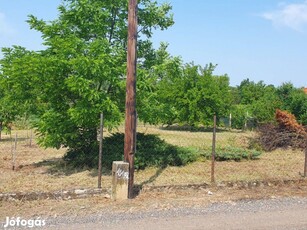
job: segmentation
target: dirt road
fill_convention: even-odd
[[[75,229],[79,230],[84,229],[134,230],[136,229],[157,230],[161,229],[166,230],[181,229],[179,230],[191,229],[195,230],[214,229],[274,229],[282,230],[297,229],[307,229],[307,198],[280,198],[276,199],[252,200],[239,201],[235,202],[217,203],[202,207],[192,208],[194,207],[164,210],[154,210],[146,212],[140,212],[104,214],[81,217],[57,219],[47,221],[48,225],[48,229]]]

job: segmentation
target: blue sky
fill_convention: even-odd
[[[231,86],[239,85],[242,80],[248,78],[256,82],[262,80],[267,84],[278,86],[285,82],[291,82],[297,87],[307,86],[307,0],[192,0],[188,1],[178,0],[169,0],[173,8],[175,23],[173,27],[165,31],[155,33],[153,40],[157,48],[160,42],[164,41],[169,43],[169,51],[174,56],[181,56],[185,62],[193,62],[203,66],[210,62],[218,65],[214,74],[229,74]],[[26,21],[27,15],[32,14],[47,21],[57,18],[57,7],[62,0],[0,0],[0,47],[6,47],[14,45],[20,45],[35,50],[42,49],[40,34],[30,29]]]

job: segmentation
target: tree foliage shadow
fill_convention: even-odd
[[[68,164],[63,158],[52,158],[31,164],[33,166],[37,168],[40,167],[47,167],[45,174],[49,174],[55,176],[69,176],[73,174],[78,173],[89,170],[91,176],[98,176],[92,171],[94,170],[88,167],[72,167],[74,166]],[[110,173],[107,171],[102,173],[105,175],[107,175]]]
[[[142,185],[152,182],[159,176],[168,165],[175,166],[181,166],[197,160],[200,153],[193,149],[189,149],[172,145],[159,138],[158,135],[138,133],[137,136],[137,151],[135,155],[135,170],[142,170],[148,167],[157,167],[157,173],[149,179],[145,184],[145,181]],[[89,171],[90,175],[94,177],[98,176],[98,142],[97,146],[91,150],[78,152],[79,151],[68,151],[63,158],[51,158],[37,163],[31,164],[35,167],[40,167],[47,166],[47,170],[46,173],[58,176],[67,176],[84,171]],[[103,175],[108,176],[112,174],[112,165],[113,161],[118,161],[123,160],[124,138],[124,133],[116,133],[103,139],[103,150],[102,163]]]
[[[136,154],[135,153],[134,165],[136,170],[141,170],[150,167],[163,167],[169,165],[176,166],[180,166],[197,160],[197,152],[186,148],[175,146],[167,143],[156,135],[151,134],[137,133]],[[112,170],[112,162],[123,160],[124,138],[124,133],[115,133],[110,136],[103,139],[102,167],[107,171]],[[97,168],[98,162],[98,142],[97,145],[92,151],[83,152],[74,151],[70,152],[68,151],[64,158],[68,165],[75,167],[81,166],[91,168]]]

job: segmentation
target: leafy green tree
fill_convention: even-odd
[[[34,97],[32,93],[33,86],[31,82],[34,70],[30,73],[22,67],[30,63],[29,61],[31,58],[32,52],[28,51],[23,48],[18,46],[14,46],[13,48],[3,48],[4,58],[0,62],[1,67],[0,78],[0,133],[3,128],[11,129],[11,124],[18,118],[25,117],[36,109],[32,102]],[[1,134],[0,137],[1,140]]]
[[[217,118],[227,116],[229,109],[231,99],[231,95],[229,89],[229,79],[227,75],[217,76],[212,74],[216,66],[209,64],[204,68],[191,64],[187,64],[184,69],[184,78],[182,88],[179,88],[178,93],[182,97],[178,97],[178,102],[179,118],[181,122],[186,122],[190,125],[196,125],[200,124],[207,125],[212,123],[213,114],[217,114]]]
[[[278,97],[276,93],[276,88],[272,85],[268,85],[264,87],[263,92],[261,97],[260,97],[251,104],[251,113],[254,118],[255,118],[257,123],[267,123],[271,122],[275,120],[275,113],[277,108],[280,108],[281,104],[281,102]]]
[[[252,81],[251,82],[248,78],[244,80],[243,80],[238,88],[240,100],[239,104],[246,104],[244,105],[252,104],[253,102],[258,100],[264,96],[266,86],[263,81],[256,83]]]
[[[99,114],[103,111],[106,127],[115,127],[123,118],[125,89],[127,33],[127,0],[66,0],[58,7],[59,18],[50,22],[38,19],[34,16],[30,16],[28,21],[31,29],[41,32],[46,49],[38,52],[32,52],[27,55],[26,62],[17,55],[12,56],[13,60],[11,64],[4,63],[3,70],[5,76],[17,76],[12,79],[12,88],[20,82],[31,87],[24,89],[23,93],[28,93],[32,96],[24,96],[25,99],[30,98],[32,103],[38,108],[35,112],[39,118],[35,125],[40,135],[39,140],[44,147],[59,147],[64,146],[77,153],[95,153],[97,147],[96,138],[96,130],[99,123]],[[170,13],[171,7],[168,3],[159,5],[156,1],[146,0],[141,0],[139,4],[139,26],[138,63],[142,66],[150,65],[150,60],[153,49],[150,40],[154,29],[166,29],[174,23]],[[9,57],[9,53],[4,53],[5,59]],[[15,52],[15,47],[10,53]]]
[[[183,72],[182,65],[182,60],[178,57],[171,57],[167,51],[168,44],[162,43],[159,49],[154,52],[154,57],[150,67],[145,69],[141,68],[138,75],[141,83],[138,84],[138,90],[142,93],[138,93],[138,103],[139,107],[138,112],[140,119],[147,123],[154,124],[172,124],[178,119],[178,113],[176,107],[176,101],[173,95],[174,85],[177,85],[177,79],[179,79]]]
[[[0,93],[0,141],[2,137],[1,136],[3,130],[6,129],[10,131],[12,122],[15,120],[18,114],[17,106],[10,101],[9,98],[4,95],[3,91],[1,92]],[[0,87],[2,89],[4,88]]]
[[[221,76],[217,76],[213,75],[214,67],[211,63],[205,69],[200,66],[192,64],[183,64],[180,58],[169,56],[166,51],[161,50],[162,56],[165,60],[153,68],[151,73],[155,80],[154,94],[149,103],[153,110],[157,112],[159,115],[152,120],[156,123],[161,123],[170,125],[176,123],[183,124],[187,124],[191,126],[204,125],[211,124],[214,113],[215,113],[219,116],[226,116],[231,100],[229,89],[229,79],[227,75]]]
[[[277,95],[277,89],[272,85],[265,85],[263,81],[256,83],[245,78],[237,88],[232,90],[235,98],[234,105],[231,112],[233,113],[233,127],[238,128],[243,128],[248,120],[258,123],[265,123],[274,121],[274,115],[277,108],[280,108],[281,103],[280,99]]]
[[[11,104],[5,96],[4,98],[3,90],[0,94],[0,142],[2,138],[2,132],[5,128],[6,129],[10,130],[11,126],[10,128],[11,123],[16,119],[17,113],[15,106]],[[2,86],[1,88],[3,89]]]
[[[279,97],[282,102],[281,109],[286,110],[293,114],[301,124],[306,125],[307,125],[307,96],[302,89],[296,88],[294,87],[292,83],[284,83],[277,89],[277,93]]]
[[[287,82],[285,83],[284,83],[280,86],[277,89],[277,94],[280,99],[282,102],[282,109],[284,109],[285,110],[290,109],[290,105],[292,100],[291,97],[292,92],[296,89],[295,88],[292,83],[288,82]]]
[[[231,123],[231,127],[237,129],[244,129],[247,122],[250,117],[249,118],[250,111],[249,113],[250,109],[248,105],[236,104],[234,105],[233,105],[230,111],[231,111],[231,116],[232,118]]]

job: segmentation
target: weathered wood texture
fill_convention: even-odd
[[[129,0],[128,13],[128,36],[127,59],[127,70],[126,93],[126,106],[125,129],[125,135],[124,156],[125,162],[129,162],[129,188],[128,197],[131,198],[133,197],[134,173],[134,156],[136,148],[136,76],[137,44],[137,0]]]

